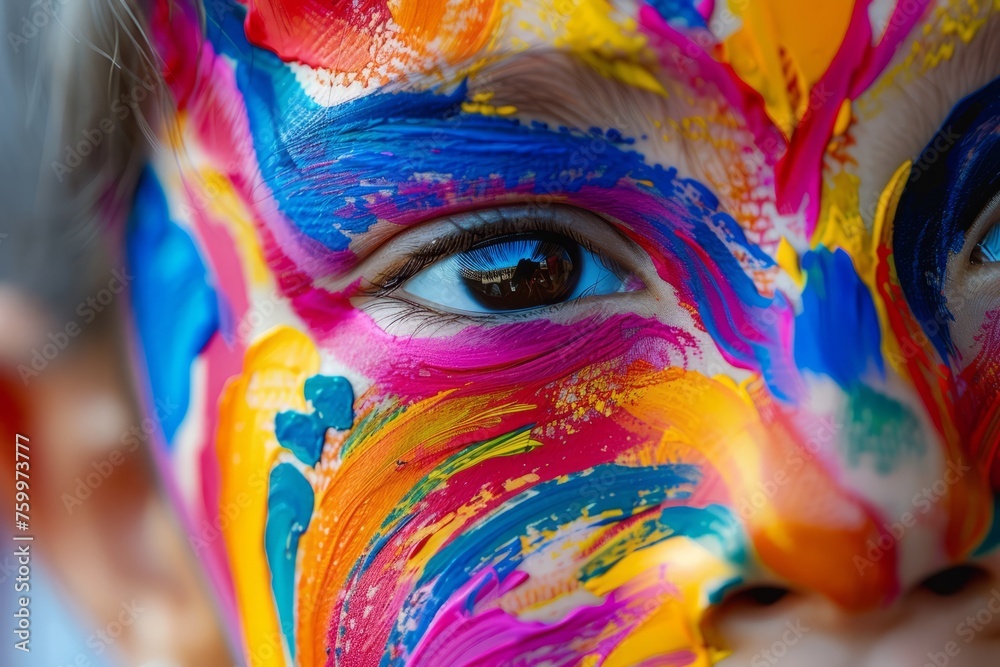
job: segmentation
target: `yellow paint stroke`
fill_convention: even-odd
[[[761,480],[772,479],[779,470],[789,470],[789,457],[794,457],[796,485],[781,486],[765,505],[754,511],[745,524],[756,550],[765,564],[799,586],[818,590],[845,607],[866,608],[876,604],[891,574],[890,563],[882,563],[860,575],[848,565],[869,539],[877,537],[879,528],[817,458],[801,457],[802,438],[795,425],[784,417],[762,382],[749,383],[745,390],[753,396],[753,408],[742,400],[738,393],[695,372],[673,370],[660,372],[656,381],[643,383],[621,406],[645,427],[663,436],[656,450],[647,449],[646,459],[620,457],[615,461],[623,465],[648,465],[651,456],[659,462],[684,461],[712,471],[735,504],[759,492]]]
[[[506,492],[510,492],[539,481],[540,477],[534,473],[529,473],[517,478],[508,479],[504,483],[503,487]]]
[[[836,136],[841,136],[845,134],[850,125],[852,118],[851,99],[845,99],[841,105],[835,123],[833,131]]]
[[[949,0],[947,5],[935,7],[931,16],[923,25],[922,34],[912,44],[906,57],[882,74],[874,84],[864,95],[857,111],[865,117],[870,117],[882,111],[882,96],[888,93],[896,93],[916,77],[923,76],[928,71],[948,61],[955,55],[957,42],[970,43],[985,24],[986,16],[991,10],[988,4],[981,4],[976,0]],[[993,8],[1000,11],[1000,1],[994,0]]]
[[[270,585],[270,575],[264,551],[264,532],[267,510],[267,479],[273,463],[283,449],[274,436],[274,415],[281,410],[307,410],[302,388],[306,379],[318,372],[320,361],[316,348],[307,336],[288,327],[281,327],[266,333],[250,346],[245,354],[243,372],[228,382],[221,398],[216,443],[221,473],[220,508],[235,508],[223,530],[241,619],[247,659],[252,667],[279,667],[285,664],[282,652],[274,649],[273,638],[281,635]]]
[[[910,174],[912,163],[906,160],[896,171],[879,197],[874,222],[871,247],[866,251],[865,260],[858,268],[859,275],[871,291],[878,315],[881,330],[887,334],[892,331],[888,318],[886,304],[876,283],[876,273],[878,261],[877,253],[881,240],[891,233],[892,225],[898,204]],[[882,349],[883,355],[897,374],[904,378],[910,377],[898,341],[895,335],[882,335]],[[896,281],[894,265],[890,264],[891,280]]]
[[[442,460],[471,446],[470,451],[456,459],[459,467],[490,459],[489,447],[477,442],[484,429],[495,428],[511,415],[534,409],[533,405],[511,402],[507,393],[500,392],[486,396],[456,396],[452,389],[399,409],[383,403],[356,414],[349,453],[325,451],[315,471],[316,507],[309,528],[299,542],[300,561],[297,607],[297,631],[300,663],[307,666],[325,662],[325,641],[329,620],[337,598],[349,579],[351,569],[367,548],[374,530],[373,521],[381,522],[406,502],[415,487],[433,477]],[[471,502],[435,527],[441,540],[460,529],[498,489],[483,489]],[[492,439],[486,443],[495,447],[493,455],[512,455],[537,445],[526,433],[513,437]],[[408,540],[395,555],[408,573],[420,573],[433,552],[426,548],[411,557],[409,552],[417,543]],[[374,394],[359,396],[355,404],[364,406]],[[447,483],[446,475],[438,483]]]
[[[724,41],[724,55],[739,77],[761,94],[769,117],[789,137],[808,109],[810,91],[828,69],[846,34],[855,2],[849,0],[831,0],[819,3],[804,3],[794,0],[771,0],[767,2],[730,3],[730,8],[743,25]]]
[[[572,52],[603,76],[620,81],[631,86],[667,96],[667,92],[655,74],[657,67],[655,57],[648,45],[646,37],[637,31],[637,22],[632,18],[617,14],[615,8],[605,0],[581,0],[576,3],[557,1],[541,10],[540,14],[558,23],[562,28],[552,41],[555,46]]]
[[[197,173],[204,193],[206,211],[216,220],[226,225],[232,236],[238,250],[249,283],[254,286],[261,286],[268,282],[270,273],[266,265],[252,220],[252,214],[228,177],[220,172],[212,169],[202,169]]]
[[[792,279],[800,288],[804,285],[804,277],[801,270],[800,263],[800,259],[798,253],[789,242],[786,237],[782,236],[779,243],[776,254],[776,259],[778,264]]]
[[[689,650],[695,654],[694,666],[708,667],[724,657],[728,652],[720,646],[710,646],[698,626],[710,604],[707,593],[716,583],[736,577],[738,572],[731,564],[717,557],[696,541],[684,536],[677,536],[629,554],[606,573],[587,582],[587,589],[599,597],[616,590],[626,592],[639,590],[654,610],[614,648],[604,663],[605,667],[629,667],[671,652]]]

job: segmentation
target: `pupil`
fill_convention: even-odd
[[[555,235],[526,234],[509,236],[498,240],[490,240],[459,255],[461,278],[472,296],[481,306],[494,310],[520,310],[558,303],[565,300],[572,292],[579,278],[579,248],[575,242]]]

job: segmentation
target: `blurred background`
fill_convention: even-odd
[[[133,106],[123,97],[140,86],[155,93],[159,67],[145,46],[137,0],[4,0],[0,10],[0,260],[0,482],[7,509],[15,504],[15,438],[18,433],[29,438],[30,549],[30,592],[17,592],[18,568],[13,510],[0,524],[1,665],[92,667],[118,665],[238,665],[219,624],[214,603],[176,516],[162,495],[147,445],[156,415],[142,415],[131,381],[127,292],[114,292],[116,272],[125,269],[121,237],[138,171],[155,145],[148,130],[170,108],[154,93]],[[30,654],[14,649],[13,613],[19,596],[30,596]]]

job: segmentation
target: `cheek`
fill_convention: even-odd
[[[611,622],[630,632],[664,612],[668,600],[681,601],[695,618],[706,590],[738,575],[734,565],[748,558],[743,522],[761,555],[793,576],[812,577],[832,553],[852,554],[876,532],[870,520],[830,478],[815,453],[794,436],[794,426],[767,397],[683,368],[683,362],[701,357],[691,336],[661,324],[629,316],[568,327],[539,322],[465,332],[445,341],[374,339],[353,357],[352,371],[374,379],[357,399],[353,431],[329,436],[323,458],[307,476],[316,492],[316,507],[301,543],[298,609],[301,651],[321,640],[357,656],[379,654],[385,648],[418,657],[442,631],[438,623],[459,611],[499,632],[478,616],[499,607],[511,634],[540,641],[528,619],[549,618],[566,624],[567,637],[597,635]],[[801,515],[803,485],[831,511],[822,517]],[[881,565],[859,578],[883,587],[887,574]],[[584,602],[595,606],[586,618],[566,614]],[[352,327],[363,327],[361,319],[340,326],[345,337]]]
[[[580,327],[570,330],[542,322],[490,333],[467,332],[437,349],[435,341],[411,341],[380,365],[374,384],[359,398],[355,429],[339,451],[318,466],[316,487],[324,489],[304,541],[300,613],[306,613],[305,627],[338,629],[325,639],[361,664],[388,649],[418,665],[464,645],[485,632],[535,646],[552,660],[575,654],[571,643],[614,641],[649,620],[679,590],[637,553],[689,528],[695,538],[718,529],[736,549],[736,520],[722,505],[727,499],[724,485],[703,485],[705,468],[693,445],[719,429],[695,405],[717,393],[723,402],[729,392],[698,374],[662,365],[671,355],[695,354],[691,338],[663,327],[656,336],[633,320],[630,327],[609,325]],[[711,574],[733,576],[730,566],[693,544],[699,556],[687,579],[690,586]],[[673,407],[663,407],[661,420],[647,418],[650,386],[672,385]],[[554,621],[548,633],[540,633],[537,618]],[[604,597],[626,579],[630,586]],[[505,654],[499,649],[488,658],[502,661]],[[731,408],[740,402],[729,394]]]

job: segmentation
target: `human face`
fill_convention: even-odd
[[[181,157],[160,160],[140,191],[130,245],[137,285],[136,313],[154,396],[179,392],[186,412],[163,423],[176,487],[189,512],[194,543],[213,571],[253,664],[501,664],[704,665],[751,654],[726,624],[727,594],[756,585],[791,590],[800,609],[834,608],[838,618],[891,611],[929,576],[953,564],[987,559],[996,542],[994,489],[1000,484],[1000,272],[998,239],[1000,15],[986,2],[824,3],[820,9],[789,3],[544,2],[354,3],[336,11],[319,2],[257,2],[248,12],[224,1],[208,5],[205,32],[182,10],[156,22],[180,117],[171,139]],[[861,665],[882,649],[867,647],[845,659]]]

